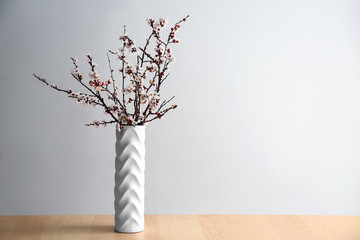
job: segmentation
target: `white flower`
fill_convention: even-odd
[[[167,23],[167,20],[164,18],[160,18],[159,21],[159,23],[161,27],[165,27]]]
[[[121,120],[122,120],[122,124],[127,125],[127,124],[131,124],[131,126],[134,122],[134,120],[132,116],[123,116]]]
[[[162,55],[164,54],[164,47],[163,49],[160,45],[159,47],[157,47],[154,49],[157,54]]]
[[[94,72],[90,72],[88,75],[90,78],[95,79],[100,78],[101,75],[97,73],[99,72],[95,71]]]
[[[169,58],[172,58],[173,56],[172,52],[170,51],[171,52],[168,51],[166,56]]]
[[[142,104],[146,104],[148,102],[149,94],[145,92],[143,93],[141,93],[140,96],[140,100]]]
[[[154,21],[153,19],[149,18],[146,19],[146,20],[149,25],[151,26]]]
[[[133,66],[127,65],[125,69],[125,75],[131,77],[132,73],[133,75],[135,71],[135,68]]]
[[[160,24],[158,22],[154,22],[154,24],[153,25],[155,30],[158,31],[156,30],[160,29]]]
[[[72,74],[77,75],[78,75],[79,71],[78,68],[73,68],[72,70]]]
[[[158,107],[160,100],[160,95],[155,93],[151,94],[150,93],[149,99],[150,97],[149,103],[149,107],[151,111],[153,111]]]
[[[144,79],[140,76],[139,75],[135,76],[135,81],[140,82],[144,81],[142,80]]]
[[[88,102],[88,98],[85,96],[83,96],[82,99],[84,105],[86,105],[90,102]]]
[[[77,98],[79,96],[79,92],[75,91],[71,93],[71,95],[73,98]]]
[[[135,86],[133,84],[129,84],[124,90],[125,93],[128,94],[132,93],[135,89]]]

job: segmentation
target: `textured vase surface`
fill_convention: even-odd
[[[124,126],[123,130],[116,129],[116,147],[115,170],[115,186],[114,191],[115,199],[114,203],[115,209],[115,231],[125,233],[132,233],[139,232],[144,230],[144,185],[145,155],[145,126]]]

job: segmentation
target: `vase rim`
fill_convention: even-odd
[[[123,128],[145,128],[146,126],[146,124],[142,125],[122,125]]]
[[[144,127],[147,125],[145,124],[141,125],[121,125],[124,127]]]

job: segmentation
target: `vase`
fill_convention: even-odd
[[[115,199],[114,203],[115,211],[115,225],[114,229],[116,232],[127,233],[134,233],[144,231],[144,187],[145,153],[145,126],[141,126],[125,126],[121,129],[116,128],[116,138],[115,179],[115,184],[114,193]]]

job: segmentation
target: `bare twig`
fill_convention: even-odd
[[[126,125],[141,125],[154,120],[162,118],[167,112],[178,107],[175,105],[165,108],[174,98],[174,96],[167,100],[160,102],[160,89],[164,81],[168,79],[169,75],[169,66],[174,60],[169,44],[180,42],[174,37],[180,27],[180,23],[185,22],[189,15],[176,23],[165,40],[160,35],[161,30],[165,27],[166,19],[160,18],[158,22],[152,19],[148,19],[148,22],[152,28],[152,32],[149,34],[143,47],[135,47],[135,42],[127,35],[126,26],[124,26],[124,31],[120,38],[122,41],[122,49],[116,52],[109,50],[107,54],[108,65],[110,72],[111,79],[103,82],[95,70],[95,65],[91,56],[87,55],[91,69],[90,76],[91,80],[88,85],[84,80],[83,76],[79,71],[76,58],[72,57],[74,68],[71,74],[75,80],[79,82],[89,93],[85,93],[63,89],[55,85],[48,83],[46,79],[34,74],[35,78],[54,89],[61,92],[67,93],[68,97],[76,99],[79,102],[86,104],[102,106],[107,114],[111,116],[111,120],[102,122],[96,121],[86,124],[86,126],[96,126],[117,123],[121,126]],[[121,62],[121,82],[122,100],[118,92],[121,86],[117,86],[109,53],[115,55]],[[128,64],[127,53],[136,53],[140,51],[136,58],[136,66]],[[149,48],[152,39],[156,42],[155,55],[149,49]],[[130,88],[125,90],[125,80],[130,81]],[[134,113],[128,112],[127,107],[134,108]],[[115,103],[112,106],[110,102]],[[134,105],[129,107],[129,104]]]
[[[109,124],[117,123],[117,121],[107,121],[103,122],[95,121],[97,123],[89,123],[84,125],[87,126],[94,126],[98,127],[99,125],[103,125],[105,126]]]

